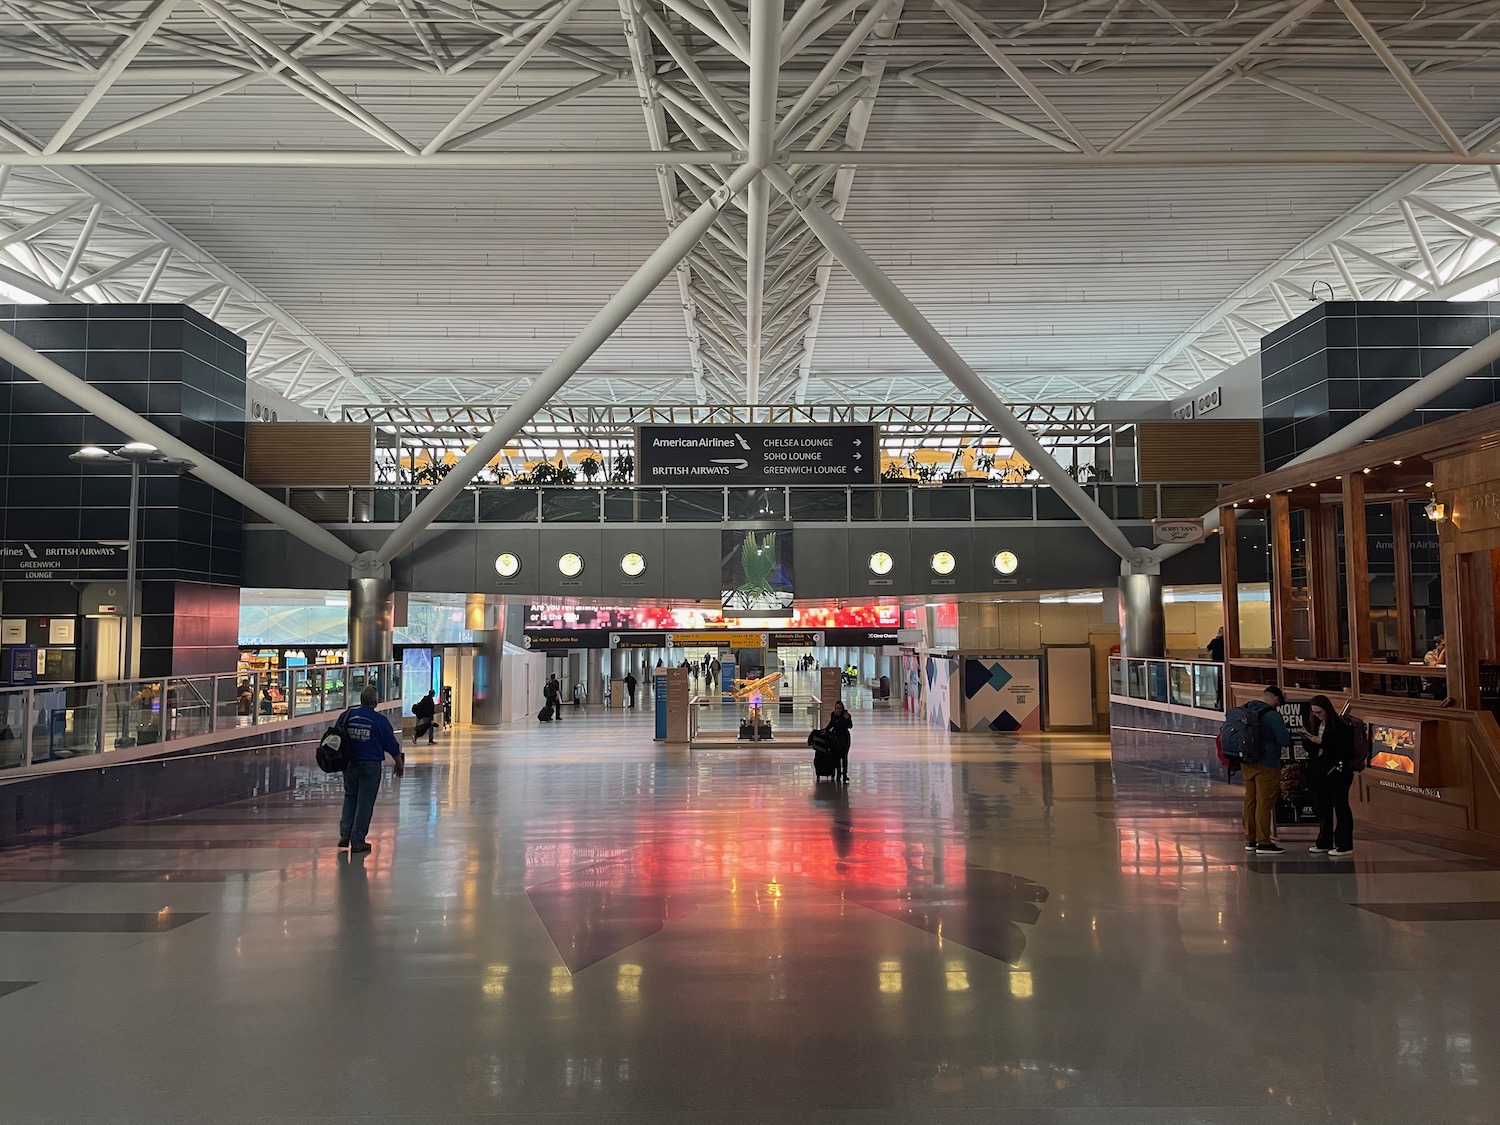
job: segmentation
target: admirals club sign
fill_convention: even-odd
[[[637,428],[637,476],[639,484],[659,486],[686,484],[774,486],[779,485],[836,485],[877,483],[879,459],[874,425],[786,425],[708,426],[693,427],[643,426]]]

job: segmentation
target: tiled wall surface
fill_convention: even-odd
[[[246,344],[240,337],[182,305],[0,305],[0,327],[228,469],[244,472]],[[0,438],[6,449],[0,468],[0,535],[6,543],[123,540],[128,536],[129,474],[125,466],[83,466],[67,459],[83,445],[115,446],[127,438],[24,373],[0,362]],[[222,615],[205,613],[206,587],[238,587],[241,574],[241,507],[194,478],[150,469],[142,487],[141,546],[141,671],[149,675],[203,670],[208,660],[220,671],[234,667],[223,651],[236,642],[233,633],[210,639],[201,625]],[[78,612],[78,591],[73,581],[5,581],[2,606],[6,617],[66,616]],[[123,565],[119,573],[79,576],[78,582],[123,579]],[[179,668],[172,649],[181,641],[190,649]]]
[[[120,764],[97,769],[72,770],[0,783],[0,847],[44,842],[168,816],[302,786],[337,786],[342,777],[322,774],[313,760],[316,741],[323,733],[322,725],[289,727],[282,725],[248,734],[238,745],[246,748]]]
[[[1146,766],[1184,775],[1224,780],[1225,772],[1217,757],[1215,739],[1223,718],[1214,712],[1205,712],[1200,715],[1164,711],[1111,700],[1110,708],[1111,757],[1116,763]]]
[[[1500,302],[1324,302],[1262,339],[1262,385],[1264,445],[1267,470],[1279,467],[1500,328]],[[1391,432],[1432,422],[1468,409],[1500,401],[1500,372],[1488,365],[1393,428]]]

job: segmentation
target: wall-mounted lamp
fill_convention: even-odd
[[[1433,523],[1440,523],[1446,520],[1447,516],[1445,504],[1433,497],[1424,507],[1425,514]]]

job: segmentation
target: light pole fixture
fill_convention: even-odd
[[[180,472],[197,467],[191,460],[169,457],[156,447],[144,442],[129,442],[113,450],[95,446],[87,446],[70,455],[70,460],[84,464],[129,464],[131,471],[125,603],[125,619],[123,637],[124,654],[121,663],[121,680],[134,679],[133,659],[140,496],[140,481],[144,468],[149,465],[159,465]]]

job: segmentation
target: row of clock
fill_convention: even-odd
[[[573,578],[582,573],[585,564],[582,556],[574,552],[561,554],[557,561],[558,570],[565,578]],[[497,574],[506,579],[515,577],[521,570],[521,559],[513,553],[505,552],[497,557],[494,564]],[[628,577],[638,577],[646,570],[645,557],[636,551],[622,555],[619,563],[621,571]],[[894,566],[894,557],[886,551],[876,551],[869,556],[868,565],[871,572],[881,576],[889,574]],[[942,575],[950,574],[956,568],[956,558],[951,552],[939,551],[931,556],[929,561],[932,572]],[[1013,551],[999,551],[992,559],[992,565],[997,572],[1006,575],[1014,573],[1020,563]]]
[[[956,567],[956,557],[949,551],[937,551],[930,557],[929,564],[932,571],[940,575],[951,574]],[[868,563],[870,571],[877,575],[888,575],[894,567],[894,558],[886,551],[878,551],[871,554]],[[992,560],[993,567],[1000,574],[1008,575],[1015,572],[1019,564],[1018,556],[1010,551],[1006,550],[996,553]]]
[[[558,570],[565,578],[573,578],[582,573],[585,564],[582,556],[574,552],[568,552],[559,556],[557,563]],[[494,564],[496,572],[503,578],[513,578],[521,571],[521,559],[513,553],[505,552],[497,556]],[[637,577],[646,571],[646,562],[644,556],[636,552],[629,552],[622,556],[619,563],[621,571],[628,577]]]

